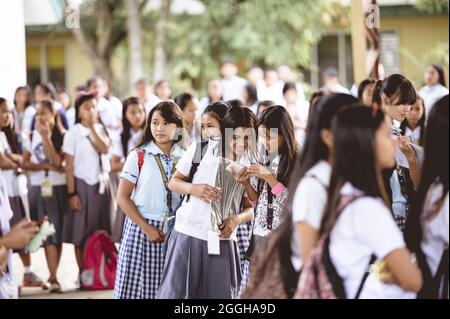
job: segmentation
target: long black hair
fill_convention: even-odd
[[[376,84],[376,80],[371,78],[367,78],[369,79],[365,79],[359,84],[358,88],[358,92],[357,96],[359,101],[362,103],[363,103],[363,95],[365,90],[367,86]]]
[[[424,103],[424,101],[419,95],[418,98],[416,102],[420,104],[423,112],[422,116],[419,120],[418,125],[420,128],[420,137],[418,143],[421,146],[425,145],[424,144],[425,134],[426,114]],[[408,127],[410,127],[407,118],[405,118],[400,125],[400,128],[403,135],[405,134],[407,126]]]
[[[183,133],[185,125],[182,111],[177,104],[172,101],[162,101],[157,104],[150,112],[148,116],[142,137],[136,148],[142,147],[155,140],[154,136],[152,135],[151,128],[152,118],[155,112],[159,112],[162,117],[169,123],[174,124],[180,129],[176,139],[173,143],[181,143],[182,148],[185,148],[183,143],[184,139],[185,141]]]
[[[446,95],[435,103],[430,112],[429,115],[425,139],[425,156],[420,183],[418,191],[418,198],[413,208],[408,216],[405,233],[406,244],[411,251],[416,252],[420,252],[420,245],[423,237],[422,220],[432,218],[440,208],[449,190],[449,150],[448,146],[449,140],[449,95]],[[431,185],[436,181],[440,183],[443,188],[441,196],[434,205],[434,209],[430,212],[423,212],[423,208],[428,191]]]
[[[191,101],[195,98],[194,97],[192,94],[188,93],[181,93],[175,97],[174,102],[179,106],[182,111],[186,108],[190,101]]]
[[[226,114],[230,108],[230,105],[226,103],[222,102],[215,102],[215,103],[208,105],[204,110],[202,115],[207,114],[211,116],[216,120],[218,121],[222,129],[223,125],[222,123],[225,116]]]
[[[316,109],[311,119],[309,128],[306,134],[304,147],[296,162],[297,162],[291,181],[292,190],[295,190],[299,182],[303,178],[304,174],[321,160],[327,161],[330,155],[328,148],[321,138],[321,131],[324,129],[331,129],[331,120],[336,113],[345,106],[355,104],[359,101],[356,98],[348,94],[334,93],[322,97],[315,108]]]
[[[50,97],[53,101],[56,97],[56,90],[55,86],[51,83],[40,83],[36,85],[36,87],[40,87],[45,93],[45,94],[50,95]]]
[[[131,137],[131,130],[132,126],[128,119],[127,120],[126,114],[129,106],[132,105],[140,105],[143,109],[145,113],[145,107],[139,98],[135,97],[129,97],[123,101],[122,115],[122,119],[123,129],[120,135],[121,144],[124,156],[127,156],[129,150],[128,149],[128,143]],[[145,121],[144,121],[141,127],[141,129],[145,129]]]
[[[267,129],[276,129],[279,135],[283,137],[284,141],[283,146],[278,150],[277,150],[280,155],[280,160],[277,175],[277,180],[281,182],[284,185],[288,185],[290,176],[295,165],[295,161],[299,152],[299,145],[296,140],[294,126],[291,117],[285,107],[278,105],[267,108],[264,112],[263,112],[258,120],[258,127],[263,126]]]
[[[256,86],[250,83],[244,86],[244,89],[247,93],[248,99],[249,100],[244,102],[248,105],[246,106],[250,106],[254,104],[258,101],[257,89]]]
[[[51,133],[51,140],[53,145],[58,152],[60,152],[63,144],[64,134],[64,132],[60,130],[62,129],[61,121],[60,117],[58,113],[55,109],[53,102],[49,100],[45,100],[37,102],[36,106],[39,107],[44,107],[54,115],[55,123],[53,129]]]
[[[381,107],[382,103],[382,95],[385,94],[393,105],[411,105],[415,103],[417,99],[417,95],[416,90],[411,82],[401,74],[393,74],[382,80],[378,80],[375,85],[372,98],[372,107]]]
[[[222,157],[225,157],[229,150],[229,146],[226,140],[227,135],[226,134],[226,129],[235,129],[241,127],[248,128],[252,128],[251,138],[255,144],[256,140],[256,134],[257,122],[256,117],[250,109],[237,106],[231,106],[226,113],[221,123],[221,127],[222,145],[221,151]]]
[[[439,84],[440,84],[445,87],[446,87],[446,83],[445,78],[444,69],[441,65],[435,64],[431,64],[430,66],[434,68],[437,71],[439,79],[438,80]]]
[[[285,206],[284,211],[281,215],[282,219],[279,226],[280,230],[280,237],[278,241],[278,247],[280,258],[280,262],[284,271],[283,274],[284,282],[289,294],[293,294],[292,289],[295,289],[291,282],[298,280],[298,275],[293,268],[291,261],[292,251],[291,246],[291,242],[294,230],[292,220],[292,207],[294,195],[300,181],[304,176],[306,172],[321,160],[328,160],[329,154],[328,148],[323,141],[320,134],[322,129],[330,129],[333,116],[340,110],[346,106],[354,104],[358,102],[356,98],[350,95],[338,93],[334,93],[329,95],[318,95],[320,98],[319,102],[314,107],[315,111],[310,119],[310,124],[306,136],[304,147],[297,157],[288,188],[290,190],[288,201],[288,205]]]
[[[10,123],[13,125],[4,126],[6,127],[1,127],[0,130],[5,134],[7,141],[12,153],[17,154],[21,154],[20,146],[19,145],[18,137],[15,131],[14,124],[14,120],[13,118],[13,123]],[[7,99],[0,97],[0,105],[7,103]]]
[[[336,115],[332,122],[332,127],[334,151],[334,161],[328,194],[328,199],[323,218],[320,231],[320,234],[329,233],[337,220],[337,210],[341,196],[340,191],[344,183],[348,182],[367,196],[384,199],[387,208],[388,204],[381,173],[376,163],[375,134],[384,122],[385,118],[384,112],[379,109],[374,111],[361,104],[343,109]]]
[[[86,102],[90,100],[94,100],[97,96],[97,92],[93,92],[89,93],[82,91],[76,99],[75,104],[75,124],[77,124],[81,123],[81,119],[79,114],[79,110],[82,105]],[[98,121],[101,126],[102,126],[105,133],[108,138],[109,138],[109,134],[106,128],[106,127],[100,117],[99,115],[98,117]]]

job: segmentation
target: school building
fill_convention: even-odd
[[[86,79],[92,75],[93,71],[92,63],[73,35],[71,29],[66,26],[64,0],[22,0],[25,14],[26,81],[32,86],[40,82],[51,82],[67,88],[69,93],[73,94],[76,86],[84,84]],[[448,11],[433,13],[420,12],[413,5],[412,0],[379,0],[381,16],[380,23],[380,41],[381,61],[387,74],[400,72],[410,79],[419,87],[423,84],[423,72],[428,62],[427,58],[431,50],[439,44],[446,46],[448,51],[449,29]],[[321,71],[330,66],[338,68],[342,83],[349,88],[354,82],[352,48],[350,29],[351,18],[344,22],[327,30],[312,51],[312,65],[311,70],[305,74],[305,79],[318,88],[322,83]],[[127,60],[125,52],[118,52],[113,59],[113,69],[115,74],[122,74],[118,80],[119,88],[127,84]],[[350,11],[350,4],[349,0],[343,0],[344,5]],[[123,92],[116,92],[119,96]],[[446,74],[448,84],[448,71]]]

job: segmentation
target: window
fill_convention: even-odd
[[[27,82],[32,87],[36,86],[38,83],[43,82],[45,83],[50,82],[57,87],[65,87],[66,83],[66,72],[65,63],[66,59],[65,52],[65,46],[62,44],[52,44],[42,43],[40,44],[27,46],[26,50],[27,70]]]

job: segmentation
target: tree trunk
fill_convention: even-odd
[[[165,43],[165,32],[166,24],[168,20],[170,14],[171,0],[161,0],[160,16],[157,22],[156,27],[156,36],[155,53],[153,69],[153,82],[155,83],[160,80],[165,79],[167,75],[167,61],[165,49],[164,47]]]
[[[138,0],[126,0],[127,15],[128,35],[128,43],[129,65],[130,75],[129,73],[130,88],[134,87],[134,83],[142,77],[143,77],[143,67],[141,35],[141,25],[139,9],[139,4]]]

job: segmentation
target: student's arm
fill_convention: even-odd
[[[147,223],[146,221],[139,212],[131,198],[132,193],[135,185],[129,181],[125,179],[121,178],[119,184],[117,195],[117,202],[119,206],[123,211],[127,217],[131,219],[134,223],[138,225],[146,235],[149,241],[153,243],[160,243],[164,242],[164,233],[159,229]]]
[[[80,211],[81,209],[81,202],[79,197],[76,193],[75,183],[75,179],[73,171],[74,171],[74,157],[70,155],[66,154],[65,156],[66,166],[66,175],[67,189],[68,193],[70,196],[70,207],[75,211]]]
[[[113,155],[111,161],[111,171],[114,172],[118,172],[122,171],[124,165],[123,164],[121,161],[121,158],[119,156]]]
[[[220,225],[219,226],[219,230],[220,228],[221,232],[219,236],[222,238],[229,238],[233,232],[239,225],[247,222],[251,220],[254,216],[254,211],[248,199],[245,199],[244,205],[244,209],[238,214],[231,217],[226,220]]]
[[[314,247],[318,241],[320,236],[319,231],[306,222],[302,221],[296,223],[297,235],[300,241],[300,253],[301,259],[303,263],[307,260],[311,251]]]
[[[31,160],[31,155],[28,151],[24,151],[22,168],[28,171],[36,171],[49,170],[51,169],[51,165],[47,163],[41,163],[43,164],[37,163],[32,163]]]
[[[260,164],[255,164],[250,166],[249,171],[249,175],[255,177],[257,177],[265,181],[272,189],[279,183],[280,183],[276,178],[267,168]]]
[[[16,169],[18,166],[15,162],[10,159],[5,153],[0,153],[0,169],[7,170]]]
[[[392,274],[394,281],[404,289],[408,291],[419,292],[422,286],[422,275],[420,269],[416,265],[412,263],[411,258],[410,252],[405,248],[399,248],[389,253],[384,259],[386,262],[389,269]]]
[[[4,237],[0,237],[0,247],[3,246],[8,249],[21,249],[25,247],[31,241],[34,236],[39,230],[37,223],[26,219],[22,220],[11,228],[11,229]]]
[[[416,152],[415,152],[414,148],[410,145],[410,141],[409,137],[405,136],[398,136],[398,144],[401,151],[405,156],[408,162],[410,176],[413,183],[415,189],[417,190],[419,186],[421,177],[421,170],[417,162]]]
[[[9,159],[18,165],[22,165],[21,164],[23,160],[23,159],[22,155],[13,153],[8,153],[6,154]]]
[[[95,145],[99,153],[100,152],[102,154],[108,154],[109,151],[110,141],[108,138],[103,138],[95,129],[93,125],[90,129],[91,129],[91,135],[93,138],[93,142]]]
[[[218,189],[207,184],[192,184],[185,181],[189,178],[182,174],[177,170],[171,179],[169,183],[169,189],[173,192],[180,194],[185,195],[189,194],[198,198],[208,203],[211,201],[215,201],[221,199],[220,192]]]
[[[232,174],[235,179],[244,186],[245,191],[248,198],[251,202],[255,202],[257,199],[258,194],[251,184],[247,167],[244,167],[239,173],[235,173],[232,169],[231,175]]]

